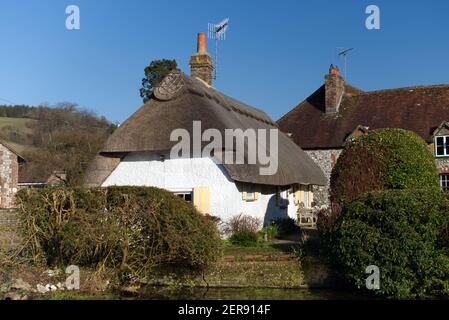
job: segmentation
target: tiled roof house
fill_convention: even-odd
[[[331,66],[329,74],[325,76],[325,83],[317,90],[292,110],[277,121],[281,130],[290,135],[293,140],[322,168],[329,182],[331,171],[336,162],[345,142],[352,137],[356,137],[367,130],[383,128],[400,128],[410,130],[418,134],[428,143],[430,151],[434,153],[436,163],[440,176],[440,182],[443,189],[449,190],[449,85],[421,86],[365,92],[349,85],[339,73],[338,68]],[[315,200],[323,205],[328,205],[328,186],[315,193]]]

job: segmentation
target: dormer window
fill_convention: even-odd
[[[449,136],[438,136],[436,137],[435,138],[435,153],[436,157],[444,157],[449,156]]]

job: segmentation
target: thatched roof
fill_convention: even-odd
[[[155,91],[152,98],[117,129],[107,141],[88,174],[90,185],[101,184],[107,176],[107,172],[118,163],[119,156],[131,152],[140,152],[149,151],[162,153],[171,149],[177,142],[170,141],[170,135],[173,130],[180,128],[186,129],[192,136],[192,127],[193,121],[201,121],[201,128],[202,132],[207,129],[218,129],[224,138],[224,129],[277,129],[277,125],[261,110],[248,106],[217,91],[198,79],[187,76],[179,72],[173,72],[166,77]],[[278,170],[276,174],[269,176],[259,175],[260,164],[223,164],[231,178],[237,181],[260,184],[284,186],[297,183],[308,184],[325,185],[325,179],[321,169],[288,137],[279,131],[279,149]],[[247,150],[245,150],[245,159],[247,159]],[[205,142],[203,146],[209,143]]]

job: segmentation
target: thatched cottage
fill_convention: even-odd
[[[314,193],[316,202],[321,205],[329,204],[328,189],[331,172],[347,140],[355,138],[368,130],[384,128],[400,128],[412,131],[419,135],[428,143],[429,149],[434,155],[437,167],[439,171],[441,187],[445,190],[449,190],[449,85],[422,86],[365,92],[348,84],[340,74],[338,68],[331,66],[329,74],[325,76],[325,83],[316,91],[297,106],[276,122],[281,130],[290,135],[295,142],[321,167],[327,178],[327,186],[316,188]]]
[[[297,218],[298,208],[311,208],[313,201],[312,185],[325,185],[326,180],[322,171],[289,137],[279,131],[276,124],[262,111],[244,104],[223,94],[211,86],[213,66],[211,57],[206,50],[204,34],[199,34],[198,51],[190,59],[191,77],[175,70],[167,76],[155,90],[151,99],[119,127],[111,136],[93,162],[87,174],[86,185],[91,186],[153,186],[167,189],[195,205],[200,212],[218,217],[225,220],[242,213],[256,217],[266,225],[274,219],[286,217]],[[226,152],[237,153],[236,144],[226,145],[222,148],[213,148],[209,156],[194,154],[187,157],[172,157],[171,152],[178,142],[170,138],[174,131],[181,129],[195,138],[194,123],[201,123],[201,133],[211,129],[226,137],[226,130],[241,129],[244,133],[248,130],[273,130],[277,132],[277,150],[271,149],[270,143],[260,146],[260,136],[256,138],[257,145],[265,154],[277,156],[277,169],[272,175],[261,174],[261,169],[265,166],[259,161],[252,163],[248,161],[253,155],[249,148],[250,140],[245,140],[244,163],[227,163],[222,160]],[[202,149],[207,146],[208,142],[200,141]]]

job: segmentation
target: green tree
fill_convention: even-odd
[[[153,60],[144,70],[145,76],[142,80],[142,86],[140,89],[140,95],[143,99],[143,102],[146,103],[150,98],[152,94],[154,89],[162,80],[165,76],[173,70],[178,69],[176,60],[161,59],[163,60]]]

